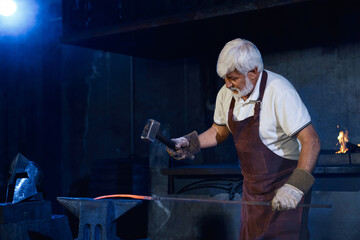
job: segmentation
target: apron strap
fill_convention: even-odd
[[[267,81],[267,72],[264,70],[262,75],[260,87],[260,92],[258,100],[259,101],[261,102],[263,98],[264,93]]]
[[[266,85],[267,81],[267,72],[264,70],[262,74],[261,82],[260,84],[259,97],[255,104],[254,109],[254,116],[252,121],[254,121],[259,117],[261,106],[262,101]]]

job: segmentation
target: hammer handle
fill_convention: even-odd
[[[156,139],[157,139],[168,147],[174,150],[175,150],[175,142],[172,141],[163,135],[159,132],[157,132],[156,137],[155,135]]]

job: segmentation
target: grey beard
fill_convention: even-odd
[[[233,91],[235,91],[238,93],[234,93],[232,92],[234,97],[237,99],[239,99],[244,96],[246,96],[251,93],[252,89],[253,91],[254,86],[248,78],[246,76],[246,83],[244,89],[240,90],[240,89],[233,87],[228,88]]]

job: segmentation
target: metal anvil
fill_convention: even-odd
[[[79,218],[79,232],[77,240],[94,240],[98,239],[107,240],[114,240],[119,239],[116,235],[116,226],[115,221],[122,215],[134,207],[142,202],[142,200],[118,200],[112,199],[98,200],[94,200],[91,198],[81,198],[59,197],[56,199],[69,211]]]

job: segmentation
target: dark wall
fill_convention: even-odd
[[[43,58],[42,56],[43,50],[41,46],[42,41],[38,38],[40,29],[38,28],[24,36],[13,38],[1,37],[1,114],[1,127],[2,131],[1,138],[1,157],[2,177],[1,186],[4,187],[5,172],[7,172],[11,158],[15,157],[16,153],[20,151],[31,158],[42,159],[42,152],[37,150],[39,148],[48,149],[43,143],[44,136],[41,127],[44,122],[44,109],[42,108],[43,102],[43,88],[42,84],[43,74]],[[3,195],[5,191],[2,189],[1,194]]]
[[[205,130],[211,125],[216,93],[222,84],[216,75],[215,68],[216,59],[200,58],[173,59],[166,61],[132,57],[128,56],[66,45],[61,44],[61,22],[58,8],[60,3],[55,2],[41,7],[36,25],[25,34],[0,38],[1,49],[0,54],[0,95],[0,124],[2,131],[0,142],[0,194],[2,202],[5,198],[7,173],[12,160],[19,151],[30,160],[39,163],[44,175],[43,187],[46,193],[46,198],[52,200],[56,210],[60,209],[55,200],[57,196],[89,196],[94,193],[89,187],[95,173],[100,171],[94,167],[106,164],[106,159],[147,159],[149,154],[149,144],[140,140],[141,133],[147,119],[152,118],[160,122],[162,127],[168,129],[171,137],[178,137],[194,130],[201,132]],[[223,161],[235,161],[235,155],[230,151],[218,159],[226,146],[218,149],[209,149],[198,156],[195,163]],[[105,161],[101,165],[97,161]]]
[[[62,139],[61,128],[62,124],[61,93],[61,52],[59,46],[58,33],[62,27],[53,23],[50,27],[49,22],[42,19],[43,15],[39,12],[37,25],[20,35],[1,35],[0,40],[1,49],[0,56],[1,65],[0,69],[1,75],[0,79],[1,85],[1,127],[2,131],[1,138],[1,166],[0,181],[1,189],[0,194],[3,201],[6,190],[6,179],[10,163],[19,151],[30,160],[38,162],[44,173],[44,186],[47,195],[51,200],[57,195],[53,189],[61,189],[62,172],[60,172],[62,155],[61,148]],[[1,25],[3,31],[4,25]]]

